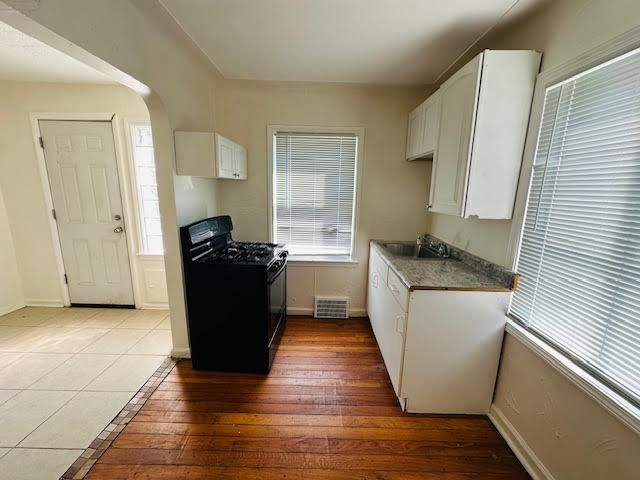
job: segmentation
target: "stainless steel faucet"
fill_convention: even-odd
[[[427,248],[432,251],[437,253],[437,255],[443,258],[450,258],[450,250],[447,244],[443,242],[428,239],[424,236],[418,235],[416,242],[419,251],[422,247]]]

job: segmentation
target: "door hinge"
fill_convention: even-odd
[[[44,141],[42,137],[39,137],[39,142],[42,149],[45,149]]]
[[[64,277],[65,284],[68,284],[68,278],[66,273],[65,272]]]
[[[56,212],[55,209],[52,209],[51,211],[53,219],[56,220],[57,220]]]

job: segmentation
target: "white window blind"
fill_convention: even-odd
[[[512,316],[636,404],[640,398],[640,53],[634,51],[547,89],[532,176],[517,268],[521,276],[520,286],[513,296],[510,308]]]
[[[352,252],[354,228],[354,214],[356,183],[356,165],[358,138],[355,134],[288,132],[275,132],[273,140],[273,227],[273,238],[276,243],[285,243],[291,255],[350,256]]]
[[[163,246],[159,205],[151,127],[147,125],[136,124],[131,126],[132,152],[135,169],[135,176],[138,204],[139,221],[142,253],[163,255],[164,251]]]

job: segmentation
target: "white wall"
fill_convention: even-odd
[[[19,274],[15,256],[14,244],[6,211],[4,199],[0,188],[0,315],[8,313],[24,306],[24,298],[21,281]]]
[[[513,336],[507,334],[505,340],[493,406],[557,480],[640,479],[640,442],[638,436]],[[534,49],[543,52],[542,70],[558,65],[638,25],[640,17],[640,3],[636,0],[563,0],[548,3],[532,17],[522,20],[516,19],[506,28],[491,34],[451,70],[459,68],[481,48],[508,49]],[[430,230],[434,235],[490,260],[509,266],[508,249],[511,222],[468,220],[442,215],[432,215]]]
[[[30,117],[30,113],[103,113],[116,114],[114,122],[117,148],[122,162],[128,161],[124,118],[148,119],[148,111],[140,96],[125,87],[114,85],[83,85],[0,81],[0,184],[5,196],[6,208],[15,246],[15,258],[22,281],[24,301],[27,305],[63,305],[63,299],[59,284],[53,242],[49,228],[49,214],[42,189]],[[137,283],[139,295],[137,301],[140,306],[167,307],[163,259],[134,256],[138,274],[134,279]],[[131,177],[120,178],[120,186],[126,204],[130,205],[133,200]],[[134,219],[125,217],[129,231],[132,235],[135,231]],[[128,164],[119,170],[129,173]],[[157,273],[160,269],[163,279],[157,279]]]
[[[154,135],[154,151],[156,159],[165,252],[165,263],[172,327],[174,354],[186,355],[188,347],[181,263],[177,225],[200,218],[204,214],[215,213],[217,197],[215,181],[200,179],[176,179],[173,146],[173,130],[185,130],[208,131],[213,129],[213,78],[216,72],[208,61],[156,0],[85,0],[81,2],[65,0],[49,0],[45,2],[25,2],[21,0],[2,0],[0,4],[0,20],[52,46],[97,69],[142,94],[150,113]]]
[[[218,132],[248,147],[248,181],[220,181],[221,211],[231,215],[234,223],[234,237],[241,240],[268,240],[267,124],[364,127],[364,149],[356,247],[358,264],[345,266],[321,266],[289,264],[288,277],[289,309],[297,314],[312,312],[314,295],[346,295],[350,297],[352,313],[362,315],[365,311],[369,240],[373,238],[411,240],[424,231],[431,161],[408,162],[404,160],[407,113],[426,95],[419,90],[306,83],[283,83],[222,80],[216,83],[216,120]]]

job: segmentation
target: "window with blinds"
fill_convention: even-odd
[[[273,137],[273,151],[272,234],[274,243],[285,243],[292,256],[331,256],[350,257],[353,249],[355,216],[356,174],[358,135],[345,133],[321,133],[276,131]]]
[[[511,300],[510,314],[523,325],[547,341],[635,404],[640,404],[640,51],[634,51],[547,89],[532,175],[517,267],[522,282]]]

